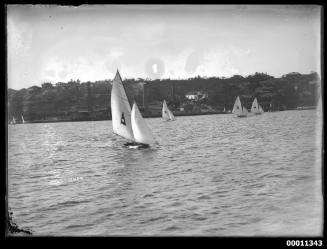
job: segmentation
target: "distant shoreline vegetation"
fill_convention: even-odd
[[[130,103],[135,100],[144,116],[149,117],[161,116],[162,101],[166,100],[170,109],[178,115],[192,115],[216,113],[231,110],[237,96],[240,96],[242,102],[249,110],[255,96],[265,111],[276,111],[316,106],[320,89],[320,79],[318,73],[302,74],[294,72],[276,78],[265,73],[257,73],[244,77],[238,74],[228,78],[220,77],[198,77],[186,79],[162,79],[152,80],[139,78],[123,80]],[[61,82],[54,84],[47,82],[43,83],[41,87],[35,86],[18,90],[8,89],[8,121],[15,118],[19,123],[23,115],[25,122],[49,122],[95,120],[106,120],[111,119],[110,105],[111,85],[111,80],[107,80],[91,82],[81,82],[77,80],[71,80],[67,83]]]

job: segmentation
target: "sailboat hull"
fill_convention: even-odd
[[[124,146],[125,146],[132,149],[143,149],[151,147],[147,144],[137,143],[133,142],[131,143],[125,143]]]

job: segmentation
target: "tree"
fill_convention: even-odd
[[[54,86],[50,83],[46,82],[42,84],[42,89],[52,89],[53,87]]]

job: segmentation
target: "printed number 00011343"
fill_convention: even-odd
[[[322,240],[287,240],[286,243],[287,246],[321,246],[323,245]]]

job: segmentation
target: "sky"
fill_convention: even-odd
[[[314,5],[183,5],[83,5],[78,7],[49,5],[7,5],[7,70],[8,88],[20,89],[48,82],[54,83],[80,79],[80,82],[113,79],[118,68],[122,78],[148,78],[152,79],[169,78],[175,79],[199,76],[229,77],[236,74],[245,76],[258,72],[263,72],[276,77],[292,72],[307,73],[314,71],[320,74],[321,40],[320,6]]]

